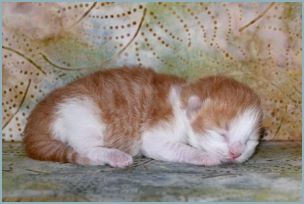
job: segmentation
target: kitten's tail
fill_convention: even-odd
[[[88,165],[89,163],[89,159],[87,158],[82,157],[75,151],[70,147],[66,145],[62,142],[48,137],[39,137],[39,139],[29,135],[25,135],[24,140],[25,150],[28,156],[34,159],[39,160],[48,161],[52,161],[64,163],[74,163],[84,165]]]

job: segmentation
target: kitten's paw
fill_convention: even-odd
[[[133,163],[133,159],[132,156],[121,151],[117,150],[113,150],[108,156],[109,161],[107,162],[110,166],[118,168],[123,168],[128,166],[132,164]]]
[[[217,158],[208,156],[209,157],[205,157],[202,161],[202,165],[207,166],[213,166],[221,164],[221,161],[218,159]]]
[[[193,164],[197,165],[208,166],[213,166],[221,164],[221,161],[218,159],[216,157],[205,154],[200,154],[202,155],[197,155],[197,157],[193,160]]]

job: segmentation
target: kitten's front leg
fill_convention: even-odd
[[[217,165],[221,163],[219,159],[214,156],[204,152],[182,143],[175,142],[161,141],[157,141],[152,138],[147,138],[143,140],[142,153],[147,157],[154,158],[152,159],[174,162],[187,163],[197,165],[203,165],[208,166]]]

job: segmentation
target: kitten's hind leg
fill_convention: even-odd
[[[70,141],[72,142],[70,144],[76,152],[83,158],[85,158],[83,162],[75,162],[77,163],[87,165],[103,165],[107,164],[113,167],[123,168],[124,167],[131,165],[133,162],[132,156],[124,152],[114,148],[108,148],[101,145],[99,146],[95,145],[102,143],[96,139],[99,137],[93,137],[89,135],[87,135],[83,141],[79,140]],[[78,135],[74,134],[76,139]]]
[[[102,133],[99,133],[98,129],[90,127],[90,124],[86,123],[82,124],[78,124],[74,125],[76,127],[66,128],[65,130],[70,137],[66,137],[66,144],[73,148],[74,151],[78,153],[79,157],[75,161],[80,164],[89,165],[103,165],[107,164],[113,167],[118,167],[122,168],[132,164],[132,156],[128,154],[117,149],[104,147],[103,137]],[[86,159],[79,159],[84,158]]]
[[[57,106],[56,118],[52,126],[52,131],[54,138],[65,143],[76,151],[80,157],[76,159],[76,163],[94,165],[101,165],[108,164],[114,167],[124,167],[130,165],[132,162],[132,157],[129,155],[117,149],[113,149],[104,147],[104,135],[106,131],[106,125],[100,116],[100,108],[88,97],[74,97],[66,100]]]
[[[86,152],[86,157],[90,160],[90,164],[93,165],[102,165],[107,164],[113,167],[123,168],[124,167],[131,165],[133,162],[132,156],[128,154],[117,149],[102,147],[95,147]]]

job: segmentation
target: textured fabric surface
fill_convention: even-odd
[[[301,21],[301,3],[141,3],[88,3],[3,3],[3,109],[3,140],[8,141],[21,140],[26,117],[39,100],[53,89],[69,82],[74,79],[94,71],[124,65],[140,65],[151,67],[160,72],[174,74],[192,80],[205,75],[222,73],[246,83],[258,92],[262,99],[265,115],[266,139],[301,139],[301,60],[302,56]]]
[[[265,141],[258,149],[257,154],[247,162],[242,164],[228,164],[215,167],[202,167],[191,165],[157,161],[145,158],[136,158],[133,165],[124,169],[114,169],[107,166],[97,166],[87,167],[69,164],[35,161],[30,159],[24,155],[19,143],[4,143],[3,148],[3,201],[10,201],[291,201],[300,201],[301,193],[301,142],[281,142]]]

